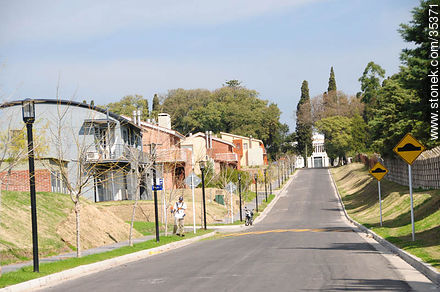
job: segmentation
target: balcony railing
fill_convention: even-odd
[[[115,144],[110,147],[94,146],[89,149],[86,153],[86,161],[92,163],[102,162],[129,161],[137,160],[142,163],[146,163],[148,160],[148,154],[144,153],[140,150],[132,146],[124,144]]]
[[[238,160],[238,157],[236,153],[216,153],[214,157],[215,160],[218,161],[235,162],[239,161]]]
[[[187,156],[185,150],[181,149],[157,149],[156,152],[156,161],[159,162],[166,162],[170,163],[175,162],[182,162],[186,161]]]

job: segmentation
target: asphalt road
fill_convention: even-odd
[[[154,256],[143,260],[70,281],[48,289],[47,291],[222,291],[335,291],[341,290],[356,291],[411,291],[417,289],[431,291],[435,288],[426,283],[416,281],[422,277],[416,276],[412,281],[385,255],[377,250],[362,236],[355,232],[341,215],[338,201],[334,193],[327,169],[299,170],[293,181],[275,204],[269,215],[257,225],[241,234],[235,234],[218,239],[202,241],[189,246]]]

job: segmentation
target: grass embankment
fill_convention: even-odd
[[[76,250],[75,216],[72,202],[69,195],[45,192],[37,192],[37,209],[39,254],[41,258]],[[30,260],[32,256],[32,236],[31,227],[30,200],[28,192],[4,191],[2,195],[2,203],[0,211],[0,264],[3,265]],[[98,209],[96,204],[83,199],[81,206],[81,244],[83,249],[87,249],[122,241],[128,240],[129,225],[109,210]],[[134,231],[133,237],[141,237],[140,233]]]
[[[198,236],[211,232],[211,230],[197,230],[197,233],[188,232],[185,237],[171,236],[162,236],[159,242],[152,240],[136,244],[132,247],[127,246],[107,252],[86,256],[79,258],[72,258],[58,262],[43,264],[40,265],[40,273],[34,273],[32,265],[25,267],[17,271],[4,274],[0,277],[0,288],[8,286],[30,280],[69,269],[79,266],[93,263],[120,256],[139,251],[153,248],[173,242]]]
[[[385,239],[430,264],[440,271],[440,190],[413,190],[415,225],[415,241],[412,241],[411,234],[410,200],[408,187],[383,179],[381,184],[383,227],[380,226],[380,220],[378,196],[377,181],[370,176],[367,169],[361,164],[356,163],[336,168],[331,170],[344,203],[348,214],[355,220],[374,231]]]
[[[2,204],[0,210],[0,264],[4,265],[16,262],[29,260],[32,256],[32,237],[31,226],[30,201],[29,192],[22,192],[2,191]],[[56,232],[58,226],[67,219],[73,205],[70,196],[45,192],[39,192],[37,195],[37,213],[40,253],[42,257],[51,255],[70,250],[69,246],[59,238],[61,237]]]

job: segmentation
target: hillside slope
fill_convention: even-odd
[[[53,193],[42,192],[37,194],[37,208],[38,234],[40,257],[72,251],[75,245],[75,218],[73,210],[73,203],[68,195]],[[29,192],[18,192],[2,191],[2,203],[0,209],[0,263],[3,265],[31,259],[32,254],[32,240]],[[96,208],[94,204],[84,200],[81,212],[81,221],[82,225],[81,236],[83,249],[94,247],[128,239],[129,225],[111,212]],[[139,233],[135,231],[134,236],[139,237]]]
[[[413,243],[411,239],[410,199],[408,187],[400,185],[385,179],[381,180],[381,186],[383,217],[383,227],[380,227],[380,221],[377,182],[368,172],[363,164],[355,163],[332,169],[331,171],[343,200],[348,214],[355,220],[371,229],[389,241],[429,263],[440,270],[440,190],[417,190],[413,191],[416,239]]]

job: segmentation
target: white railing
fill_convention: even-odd
[[[147,162],[148,158],[148,155],[140,150],[134,147],[123,144],[115,144],[110,147],[105,149],[100,149],[101,147],[98,146],[99,149],[92,149],[86,152],[86,162],[95,162],[116,161],[131,161],[135,159],[139,160],[141,162]]]

